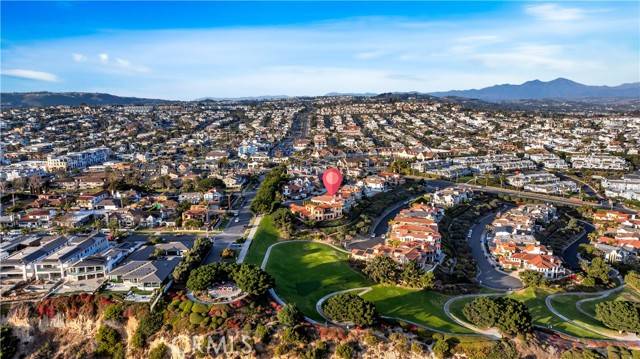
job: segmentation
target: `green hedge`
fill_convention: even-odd
[[[196,313],[191,313],[189,317],[190,324],[199,325],[204,319],[200,314]]]

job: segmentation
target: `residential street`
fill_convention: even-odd
[[[244,235],[245,231],[249,226],[253,217],[253,214],[250,209],[251,202],[256,194],[256,190],[252,188],[252,190],[244,192],[244,201],[239,210],[238,217],[231,217],[231,218],[223,232],[215,235],[214,237],[214,243],[212,248],[204,262],[206,264],[216,262],[220,260],[222,251]],[[238,251],[240,248],[238,245]]]
[[[512,290],[522,287],[521,281],[514,277],[506,274],[496,269],[491,262],[485,255],[485,252],[482,247],[482,236],[486,225],[492,222],[496,214],[491,214],[481,218],[473,227],[469,243],[474,257],[477,263],[479,272],[477,278],[480,284],[484,286],[499,290]]]

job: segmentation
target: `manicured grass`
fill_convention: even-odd
[[[449,308],[451,313],[459,319],[465,321],[467,320],[464,314],[463,310],[465,305],[470,302],[474,300],[476,298],[464,298],[452,302]]]
[[[532,316],[534,324],[545,327],[549,327],[553,329],[561,331],[573,336],[585,338],[598,339],[606,339],[606,337],[579,327],[569,322],[565,322],[551,313],[546,306],[545,301],[546,296],[554,293],[555,291],[544,289],[538,289],[528,288],[526,289],[512,293],[509,297],[522,301],[528,308]]]
[[[573,336],[594,339],[606,339],[606,337],[588,330],[579,327],[569,322],[565,322],[551,313],[547,308],[545,302],[545,297],[555,292],[555,291],[544,289],[538,289],[528,288],[511,294],[508,297],[524,302],[531,314],[534,324],[545,327],[550,327],[556,330],[561,331]],[[472,301],[475,298],[466,298],[453,302],[450,306],[450,312],[462,320],[466,320],[463,311],[464,305]]]
[[[315,310],[316,302],[324,296],[333,292],[353,288],[369,286],[373,284],[362,275],[349,267],[348,261],[348,255],[321,243],[305,242],[293,242],[273,247],[266,269],[276,280],[276,292],[287,302],[296,303],[302,312],[309,317],[319,321],[324,320]]]
[[[564,316],[572,320],[573,322],[588,328],[596,332],[611,335],[615,335],[618,333],[605,327],[597,320],[579,311],[576,306],[576,302],[582,299],[588,298],[594,296],[572,295],[561,295],[563,296],[558,296],[552,299],[551,303],[558,312]]]
[[[273,222],[271,216],[267,215],[262,218],[246,256],[244,261],[245,263],[254,264],[260,266],[262,262],[265,253],[269,246],[277,242],[279,238],[278,231]]]
[[[396,317],[448,332],[459,334],[469,334],[474,333],[450,321],[443,311],[443,304],[449,297],[429,291],[422,291],[391,286],[376,285],[360,273],[352,269],[348,263],[348,255],[322,243],[304,242],[292,242],[273,247],[266,269],[276,280],[276,292],[287,302],[294,302],[310,318],[321,321],[322,319],[315,309],[316,302],[329,293],[354,288],[373,286],[373,290],[362,296],[366,299],[374,302],[379,313],[386,316]]]
[[[473,334],[474,332],[451,321],[446,315],[443,309],[444,304],[450,297],[436,292],[404,288],[387,285],[375,285],[371,291],[366,293],[362,297],[365,299],[374,302],[378,311],[384,315],[400,318],[433,328],[452,333],[463,334]]]
[[[618,300],[632,301],[636,302],[640,302],[640,293],[629,287],[625,287],[622,291],[616,292],[611,294],[607,297],[591,301],[586,301],[581,305],[581,309],[582,309],[593,317],[596,315],[595,309],[597,304],[605,301]]]

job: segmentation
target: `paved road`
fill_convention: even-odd
[[[250,210],[251,202],[255,196],[256,191],[254,190],[244,192],[244,202],[240,209],[237,217],[232,217],[223,232],[214,236],[214,243],[212,248],[205,260],[205,264],[216,262],[220,260],[222,251],[244,235],[244,233],[250,224],[253,214]]]
[[[424,180],[428,184],[439,188],[455,186],[460,186],[489,193],[514,195],[520,197],[534,199],[551,203],[568,205],[578,207],[584,205],[602,209],[612,209],[627,213],[637,213],[637,211],[626,207],[621,203],[614,203],[612,206],[607,203],[601,203],[587,202],[579,200],[547,195],[531,192],[527,192],[508,189],[489,186],[474,185],[470,184],[456,183],[445,180],[435,180],[417,176],[405,176],[406,178],[410,178],[418,180]]]
[[[474,257],[477,263],[479,272],[477,278],[480,284],[497,290],[510,290],[522,287],[522,282],[518,279],[514,277],[497,270],[486,256],[482,246],[482,237],[485,230],[485,226],[493,221],[495,214],[491,214],[481,218],[473,227],[469,243]]]

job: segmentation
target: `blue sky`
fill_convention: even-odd
[[[333,92],[433,91],[482,87],[500,83],[519,83],[533,79],[549,80],[564,77],[588,84],[612,85],[640,81],[640,5],[636,2],[392,2],[301,2],[234,2],[224,3],[190,2],[13,2],[1,1],[1,91],[87,91],[146,97],[189,99],[209,96],[226,97],[269,95],[315,95]]]

